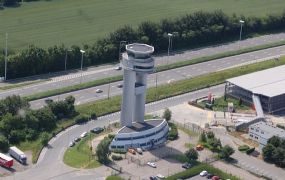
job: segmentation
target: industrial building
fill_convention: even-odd
[[[124,72],[123,75],[123,95],[121,109],[121,115],[120,120],[122,127],[118,132],[113,140],[110,145],[110,149],[115,150],[126,150],[131,147],[134,148],[141,147],[139,148],[147,149],[163,144],[167,139],[169,128],[168,124],[165,119],[153,119],[145,121],[144,119],[145,111],[145,107],[147,84],[147,74],[154,72],[154,60],[151,56],[154,51],[154,47],[144,44],[133,43],[135,44],[126,45],[126,53],[123,54],[123,59],[121,63]]]
[[[226,82],[225,90],[225,94],[239,99],[240,98],[245,102],[250,104],[254,104],[256,110],[259,117],[263,116],[263,111],[265,111],[272,114],[273,113],[285,110],[285,65],[277,67],[241,76],[229,79]]]
[[[285,139],[285,130],[282,129],[268,124],[265,122],[259,122],[249,126],[249,130],[248,132],[249,138],[253,140],[258,142],[260,150],[267,144],[267,142],[271,137],[276,136],[280,137]]]

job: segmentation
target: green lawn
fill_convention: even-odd
[[[16,8],[6,8],[0,11],[1,22],[0,35],[0,48],[4,46],[5,38],[5,33],[9,32],[9,47],[13,49],[24,48],[31,44],[43,47],[48,47],[52,45],[63,43],[67,45],[75,44],[80,45],[87,43],[93,43],[98,37],[102,37],[117,28],[126,24],[130,24],[135,26],[143,21],[150,20],[157,21],[164,17],[176,17],[183,14],[201,10],[210,11],[220,9],[229,14],[235,13],[238,14],[263,16],[270,13],[281,13],[285,7],[285,0],[237,0],[168,0],[119,0],[79,0],[53,0],[51,1],[44,1],[25,3],[20,7]]]
[[[90,134],[89,132],[88,136],[87,136],[79,142],[73,147],[68,148],[66,151],[64,155],[64,160],[63,158],[64,163],[72,167],[77,168],[92,168],[99,167],[101,164],[97,161],[95,156],[93,155],[92,154],[89,144],[89,139],[93,139],[95,136],[94,134]]]
[[[240,106],[239,104],[239,100],[234,98],[228,97],[227,97],[225,101],[224,97],[225,96],[217,98],[216,98],[214,103],[213,107],[212,107],[214,111],[224,111],[226,107],[227,109],[228,103],[233,103],[234,105],[235,110],[239,111],[240,110],[249,110],[250,108],[247,104],[246,106],[243,102]],[[207,100],[203,100],[205,101],[198,102],[198,104],[204,107],[205,107]]]

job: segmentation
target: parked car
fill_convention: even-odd
[[[218,176],[214,176],[213,175],[212,180],[220,180],[220,177]]]
[[[98,134],[102,132],[103,131],[105,130],[101,127],[97,127],[93,129],[92,128],[91,132]]]
[[[192,167],[193,166],[189,163],[184,163],[182,166],[182,168],[188,169]]]
[[[123,84],[118,84],[117,86],[118,88],[122,88],[123,86]]]
[[[157,180],[157,177],[155,176],[150,176],[150,180]]]
[[[74,140],[74,142],[77,142],[81,140],[81,138],[80,137],[76,137]]]
[[[139,154],[143,154],[143,150],[140,148],[136,148],[136,152]]]
[[[200,176],[204,177],[205,176],[209,173],[208,172],[204,170],[201,172],[200,171]]]
[[[129,147],[128,152],[134,155],[136,154],[136,153],[135,149],[131,148],[130,149]]]
[[[96,93],[102,93],[103,91],[104,90],[98,89],[96,89]]]
[[[87,136],[87,132],[83,132],[80,136],[82,138],[86,137]]]
[[[153,162],[147,162],[147,165],[152,166],[150,167],[156,168],[156,164]]]
[[[207,177],[206,175],[207,179],[210,179],[215,175],[208,173]]]
[[[120,66],[118,66],[113,69],[117,70],[121,70],[123,68]]]
[[[157,174],[156,177],[160,179],[164,179],[166,177],[160,174]]]
[[[198,151],[202,151],[204,149],[203,145],[198,144],[196,147],[197,152]]]
[[[69,147],[73,147],[75,144],[74,140],[73,142],[72,140],[69,144]]]

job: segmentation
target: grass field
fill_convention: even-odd
[[[48,47],[52,45],[63,43],[67,45],[75,44],[80,45],[87,43],[93,43],[98,37],[102,37],[117,28],[126,24],[130,24],[135,26],[141,22],[147,20],[157,21],[164,17],[176,17],[183,14],[201,10],[210,11],[220,9],[229,14],[235,13],[238,14],[262,16],[271,13],[281,13],[285,7],[285,1],[283,0],[226,0],[165,0],[119,0],[79,0],[52,0],[50,1],[45,1],[25,3],[20,7],[16,8],[6,8],[0,11],[0,48],[4,46],[5,42],[5,33],[9,32],[9,48],[16,49],[21,48],[25,48],[30,44],[34,44],[41,47]]]
[[[63,160],[65,164],[75,168],[81,168],[86,169],[98,167],[101,165],[96,159],[94,155],[93,156],[89,145],[88,144],[90,143],[89,140],[94,138],[96,136],[93,134],[88,133],[88,136],[83,139],[73,147],[67,149],[64,155],[64,156]]]

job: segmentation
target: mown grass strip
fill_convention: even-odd
[[[284,45],[285,45],[285,41],[282,41],[278,42],[264,45],[247,48],[235,51],[232,51],[224,53],[220,53],[215,55],[202,57],[193,59],[191,60],[187,60],[167,65],[164,65],[157,67],[157,72],[159,72],[191,65],[209,61],[241,54],[260,50],[279,46]],[[112,76],[114,77],[110,77],[85,83],[80,84],[66,87],[47,91],[28,96],[24,97],[29,101],[31,101],[43,98],[62,94],[70,92],[84,89],[109,83],[110,83],[122,80],[124,78],[121,76]]]
[[[96,135],[92,133],[89,132],[88,135],[79,142],[73,147],[69,147],[66,151],[64,155],[63,162],[67,165],[76,168],[80,168],[87,169],[99,167],[102,164],[98,162],[96,158],[92,153],[92,151],[89,144],[92,143],[89,141],[96,137]]]

